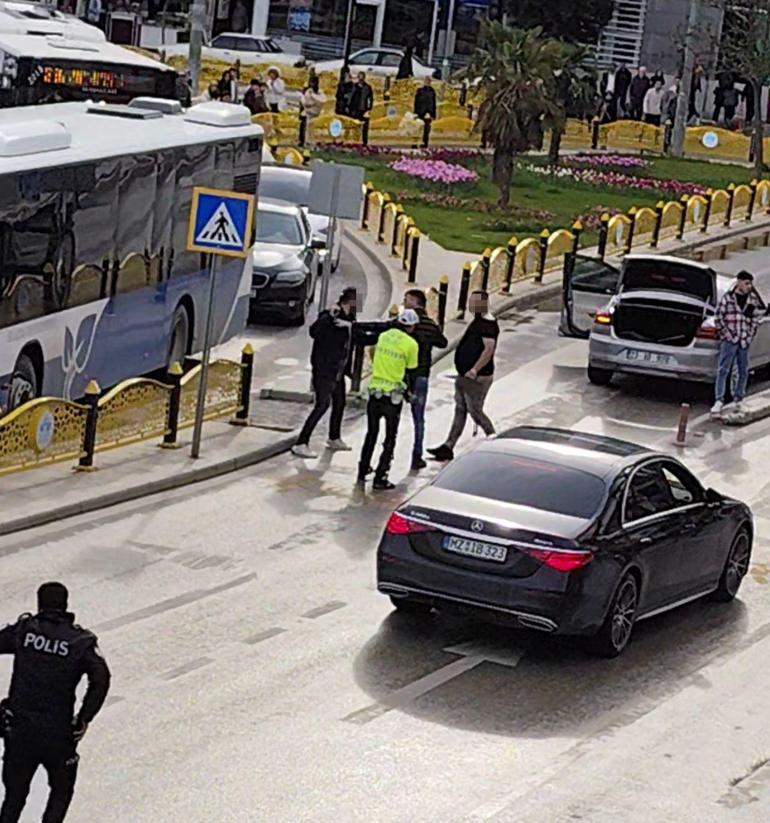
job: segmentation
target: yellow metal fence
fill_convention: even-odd
[[[100,397],[95,382],[88,387],[93,401],[76,402],[55,398],[40,398],[29,401],[0,419],[0,476],[56,462],[76,460],[89,466],[95,453],[162,436],[168,445],[175,445],[176,430],[193,425],[202,365],[198,364],[176,380],[166,383],[146,378],[132,378],[117,385]],[[247,395],[252,373],[253,353],[248,346],[240,363],[227,360],[217,360],[209,363],[204,420],[211,420],[235,414],[242,423],[249,413],[243,402]],[[94,425],[93,442],[89,445],[88,431],[89,417]],[[172,416],[174,392],[178,392],[177,417]]]

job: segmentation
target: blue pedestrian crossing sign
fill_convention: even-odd
[[[252,242],[252,231],[254,211],[254,195],[199,187],[194,187],[189,221],[187,250],[234,257],[246,257]]]

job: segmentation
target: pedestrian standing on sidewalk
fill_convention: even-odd
[[[427,303],[425,293],[419,289],[409,289],[404,296],[404,308],[414,310],[420,319],[412,334],[418,344],[418,366],[414,372],[412,390],[411,409],[414,427],[414,441],[411,468],[416,471],[426,467],[423,457],[423,451],[425,424],[425,412],[426,408],[433,348],[445,349],[449,343],[436,323],[427,315],[426,308]]]
[[[494,426],[484,411],[484,402],[494,380],[494,356],[500,331],[498,323],[488,311],[488,294],[483,291],[475,291],[470,295],[469,306],[474,318],[467,328],[455,352],[455,367],[457,371],[455,386],[455,411],[454,418],[448,437],[441,446],[426,450],[438,461],[451,461],[454,456],[454,449],[464,430],[468,414],[487,436],[494,434]]]
[[[713,416],[718,417],[725,408],[738,412],[746,393],[749,365],[749,349],[758,329],[760,314],[767,311],[764,303],[754,288],[753,277],[749,272],[742,271],[738,273],[734,286],[721,298],[716,314],[716,328],[720,343],[715,391],[715,403],[711,410]],[[736,363],[738,371],[738,380],[733,392],[733,405],[726,408],[724,402],[728,379]]]
[[[96,636],[74,623],[74,615],[68,611],[68,590],[60,582],[48,582],[39,587],[37,594],[38,614],[22,614],[17,622],[0,630],[0,654],[13,655],[13,671],[8,698],[0,703],[0,733],[4,740],[2,777],[5,793],[0,815],[1,823],[17,823],[26,803],[32,779],[40,765],[46,770],[50,792],[42,820],[46,823],[60,823],[64,820],[73,796],[79,761],[77,746],[104,703],[110,684],[110,671],[98,649]],[[79,711],[75,715],[76,689],[84,675],[89,683]]]
[[[367,430],[360,457],[357,482],[363,486],[369,473],[372,459],[379,435],[381,420],[385,420],[385,437],[382,450],[373,481],[373,490],[389,490],[395,488],[388,477],[395,449],[402,406],[411,389],[414,372],[419,364],[419,346],[412,334],[420,321],[419,315],[413,309],[406,309],[399,315],[396,326],[381,334],[375,349],[368,389],[369,397],[367,407]]]
[[[663,81],[658,79],[650,89],[646,93],[643,103],[644,122],[656,126],[660,126],[662,119],[663,101],[665,93],[663,87]]]

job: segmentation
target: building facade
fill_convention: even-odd
[[[597,49],[598,62],[603,67],[625,65],[634,68],[644,64],[651,72],[659,70],[668,75],[677,75],[681,70],[682,50],[688,23],[690,0],[616,0],[613,18],[602,33]],[[696,51],[703,64],[714,66],[722,27],[723,11],[714,4],[703,2],[701,6],[701,19],[696,32]]]

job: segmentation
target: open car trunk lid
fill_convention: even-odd
[[[617,337],[623,339],[679,347],[690,346],[707,313],[708,305],[700,300],[681,295],[656,292],[643,292],[639,291],[622,295],[616,304],[613,316],[613,328]]]

